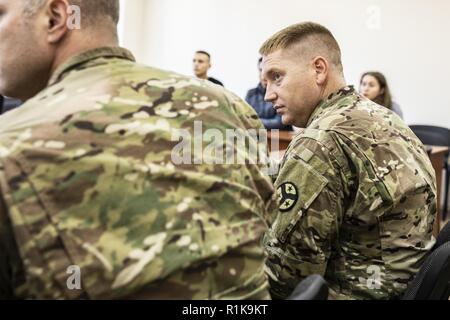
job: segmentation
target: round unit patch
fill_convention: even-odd
[[[277,194],[279,206],[279,210],[282,212],[286,212],[292,209],[296,204],[298,200],[299,196],[298,189],[293,183],[287,182],[279,186],[277,190]]]

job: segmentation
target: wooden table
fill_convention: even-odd
[[[449,148],[440,146],[431,146],[431,151],[429,155],[431,162],[436,174],[437,190],[437,211],[436,215],[435,224],[433,228],[433,234],[437,236],[441,228],[442,216],[441,207],[442,185],[442,171],[444,167],[445,156],[449,153]],[[279,131],[278,134],[279,146],[278,150],[273,150],[271,149],[274,147],[276,148],[276,142],[272,147],[272,140],[277,139],[277,133],[269,131],[268,134],[268,147],[271,153],[271,155],[281,157],[284,155],[284,151],[287,149],[290,143],[297,133],[295,132]],[[281,151],[277,154],[276,151]]]
[[[441,211],[442,179],[442,173],[444,166],[445,157],[450,152],[448,147],[435,146],[431,146],[431,151],[429,155],[432,165],[436,173],[437,191],[437,210],[435,224],[433,230],[434,237],[438,235],[441,228],[442,215]]]
[[[283,151],[287,149],[290,143],[297,134],[297,132],[291,131],[268,131],[268,147],[270,152],[279,151]],[[278,150],[273,149],[276,145],[276,141],[278,138],[278,143],[279,147]]]

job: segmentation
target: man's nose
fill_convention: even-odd
[[[272,103],[276,100],[277,96],[273,90],[272,91],[269,85],[268,87],[267,85],[266,90],[265,98],[264,98],[266,102],[272,102]]]

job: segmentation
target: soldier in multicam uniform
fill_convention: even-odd
[[[44,58],[53,72],[31,78],[33,65],[20,70],[20,81],[11,76],[15,70],[1,74],[0,91],[27,101],[22,107],[0,118],[0,297],[60,299],[71,298],[113,299],[118,298],[161,299],[269,299],[267,276],[264,271],[265,257],[260,243],[267,226],[264,217],[274,197],[273,185],[260,164],[213,165],[172,164],[172,149],[179,141],[172,141],[172,129],[192,130],[194,121],[201,121],[205,130],[212,128],[217,130],[263,128],[252,108],[230,93],[207,82],[136,64],[128,51],[115,47],[119,2],[114,0],[92,0],[71,1],[81,5],[87,27],[73,33],[65,27],[66,7],[56,1],[43,1],[43,7],[29,0],[7,1],[0,34],[18,34],[20,13],[25,5],[33,3],[35,12],[28,12],[30,33],[24,43],[15,46],[19,58],[28,44],[36,49],[29,58],[42,66]],[[67,285],[70,272],[79,268],[82,288]],[[0,66],[6,66],[3,62],[14,41],[0,42]],[[49,18],[45,43],[34,23],[40,23]],[[64,59],[58,54],[68,53]]]
[[[301,23],[284,29],[265,42],[261,49],[264,75],[268,82],[266,99],[272,102],[286,125],[294,125],[305,129],[294,138],[285,155],[275,183],[279,202],[278,214],[264,240],[265,248],[268,255],[267,270],[273,298],[286,298],[302,279],[313,274],[323,275],[330,285],[330,299],[392,299],[400,297],[413,277],[417,273],[427,254],[434,244],[432,230],[436,212],[436,185],[435,174],[423,145],[397,115],[363,97],[345,84],[339,45],[328,29],[315,23]]]

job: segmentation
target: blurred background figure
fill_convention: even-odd
[[[402,110],[399,105],[392,100],[391,92],[388,85],[387,81],[385,77],[382,73],[378,72],[367,72],[362,75],[360,82],[360,93],[366,97],[374,102],[391,110],[397,114],[403,119],[403,114]]]
[[[283,125],[281,116],[278,115],[273,107],[272,102],[265,102],[266,87],[267,85],[265,81],[262,76],[262,69],[261,65],[262,61],[261,57],[258,62],[258,66],[260,79],[259,83],[257,87],[248,91],[247,95],[245,100],[254,108],[265,127],[265,128],[269,130],[276,129],[287,131],[291,131],[293,127]]]
[[[0,95],[0,115],[5,113],[20,106],[21,105],[21,101],[14,99],[7,98]]]
[[[196,77],[200,79],[204,79],[214,83],[221,86],[224,86],[222,82],[212,77],[209,77],[208,74],[209,69],[212,67],[211,62],[211,56],[208,52],[204,51],[197,51],[195,54],[193,62],[194,66],[194,72]]]

